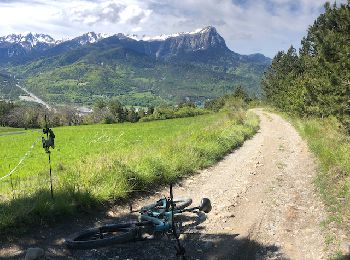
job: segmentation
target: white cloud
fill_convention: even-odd
[[[149,17],[152,12],[151,10],[143,10],[140,6],[136,5],[129,5],[125,7],[125,8],[120,14],[121,21],[119,21],[123,24],[131,23],[132,24],[138,24],[146,21]]]
[[[15,0],[11,1],[5,0],[0,0],[0,17],[1,21],[0,35],[25,31],[35,31],[48,33],[56,37],[76,36],[85,32],[90,31],[109,33],[137,33],[141,35],[146,34],[152,36],[164,33],[168,34],[183,31],[190,31],[208,25],[214,25],[226,41],[227,45],[234,51],[247,54],[259,51],[269,56],[273,56],[278,50],[288,48],[290,44],[298,46],[308,27],[319,14],[325,1],[321,0],[263,0],[259,1],[251,0],[184,0],[180,1],[168,0],[64,0],[57,1],[53,0]]]
[[[1,23],[0,32],[2,34],[15,32],[22,31],[30,31],[34,28],[39,28],[43,25],[54,26],[51,22],[56,23],[60,17],[60,14],[58,10],[51,6],[47,6],[39,4],[37,5],[31,5],[27,3],[23,2],[17,3],[16,5],[4,4],[0,3],[0,19]]]
[[[143,10],[139,5],[135,4],[127,5],[123,3],[116,1],[104,1],[102,2],[76,2],[71,5],[64,13],[67,19],[76,22],[81,22],[85,24],[91,25],[103,22],[108,23],[115,24],[119,23],[124,24],[129,23],[133,24],[137,24],[147,19],[147,17],[151,14],[151,10]]]

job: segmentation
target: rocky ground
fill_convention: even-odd
[[[180,238],[186,250],[187,259],[326,259],[328,255],[320,223],[326,218],[325,211],[312,182],[316,174],[316,164],[305,143],[290,124],[277,115],[255,109],[261,120],[261,129],[252,139],[245,142],[243,146],[229,155],[216,165],[182,181],[175,185],[174,190],[175,197],[192,197],[195,205],[204,197],[211,198],[213,209],[209,214],[188,214],[182,220],[184,224],[184,232]],[[20,239],[14,238],[0,246],[0,256],[16,258],[23,257],[27,248],[38,246],[43,248],[45,253],[44,259],[176,259],[175,242],[172,237],[166,236],[150,240],[90,250],[67,250],[63,244],[64,237],[83,228],[130,219],[129,205],[119,205],[106,212],[69,223],[59,223],[53,227],[44,227]],[[156,193],[133,202],[134,208],[153,202],[163,195],[168,195],[168,187]]]

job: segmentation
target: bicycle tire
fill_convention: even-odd
[[[75,249],[88,249],[106,246],[114,244],[130,242],[136,240],[138,235],[138,231],[132,223],[126,223],[124,224],[114,224],[101,226],[96,228],[92,228],[81,231],[74,234],[65,240],[65,243],[68,248]]]
[[[192,199],[190,198],[182,198],[180,199],[174,199],[174,203],[175,205],[174,209],[177,210],[181,210],[187,207],[192,204]],[[142,207],[141,210],[150,210],[154,209],[158,206],[161,206],[157,203],[153,203],[155,204],[150,204]]]

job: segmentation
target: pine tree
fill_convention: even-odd
[[[301,47],[298,55],[293,47],[289,48],[286,54],[281,50],[274,58],[270,67],[263,77],[262,86],[266,99],[279,108],[283,110],[301,115],[312,115],[322,117],[332,115],[337,116],[350,130],[350,49],[349,38],[350,26],[350,1],[348,0],[347,4],[340,5],[325,3],[325,12],[319,16],[308,30],[307,35],[301,40]]]

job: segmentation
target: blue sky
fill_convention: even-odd
[[[261,53],[272,58],[278,50],[285,50],[292,44],[299,48],[301,38],[306,34],[306,30],[323,10],[324,0],[184,0],[178,1],[168,0],[21,0],[0,0],[0,37],[11,33],[34,32],[50,34],[57,39],[76,36],[89,31],[105,33],[123,33],[153,36],[163,34],[191,31],[210,25],[215,26],[220,34],[224,37],[229,48],[234,51],[243,54]]]

